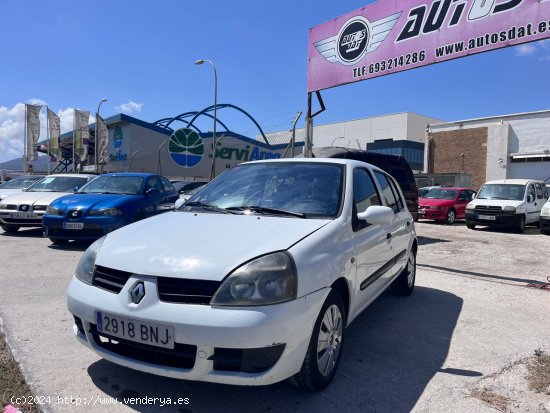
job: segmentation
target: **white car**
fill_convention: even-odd
[[[24,191],[7,197],[0,201],[0,225],[5,232],[14,232],[18,231],[20,227],[42,227],[42,218],[48,205],[56,199],[69,193],[72,193],[74,188],[78,188],[90,180],[96,177],[96,175],[78,174],[57,174],[45,177]]]
[[[535,224],[539,222],[542,207],[548,197],[545,184],[542,180],[522,179],[508,179],[487,182],[481,186],[475,198],[466,207],[465,212],[467,228],[474,229],[478,225],[493,227],[513,228],[517,233],[523,233],[527,224]]]
[[[74,316],[74,331],[77,339],[105,359],[130,368],[173,378],[242,385],[265,385],[288,379],[304,388],[319,390],[328,385],[335,373],[341,357],[346,327],[390,285],[400,295],[411,295],[415,282],[417,241],[413,219],[406,207],[403,195],[395,180],[380,169],[359,161],[315,158],[260,161],[238,165],[218,177],[177,210],[129,225],[109,234],[92,244],[80,259],[68,291],[68,308]]]
[[[45,175],[21,175],[23,176],[18,176],[6,182],[0,186],[0,201],[10,195],[16,194],[22,192],[33,184],[42,179]]]

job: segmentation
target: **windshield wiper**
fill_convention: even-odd
[[[192,201],[194,202],[188,202],[182,205],[184,206],[199,207],[217,212],[228,214],[227,213],[233,214],[237,214],[236,213],[230,210],[223,208],[218,207],[214,205],[209,204],[197,201]]]
[[[292,216],[300,218],[306,218],[306,214],[300,212],[296,212],[278,209],[260,206],[252,205],[243,205],[237,206],[227,208],[227,210],[237,210],[242,211],[249,210],[255,213],[261,213],[276,215],[281,215]]]

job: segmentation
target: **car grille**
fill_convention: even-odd
[[[159,299],[164,302],[170,303],[187,304],[209,304],[213,296],[222,282],[216,281],[185,279],[158,277],[157,286],[158,284]]]
[[[499,206],[492,206],[479,205],[475,206],[475,212],[480,214],[487,215],[493,215],[495,216],[500,214],[502,210],[503,209]]]
[[[2,220],[9,224],[26,225],[36,224],[36,226],[41,226],[42,224],[42,218],[36,219],[27,219],[7,218],[2,218]]]
[[[8,204],[7,207],[8,210],[17,210],[17,205],[13,204]]]
[[[33,205],[33,210],[36,211],[45,211],[47,207],[46,205],[35,205],[34,207]]]
[[[51,237],[68,237],[66,238],[75,237],[72,239],[87,238],[85,239],[94,238],[99,238],[105,235],[105,231],[100,228],[88,228],[86,227],[82,230],[74,230],[64,229],[53,225],[48,227],[48,236]]]
[[[95,342],[99,347],[117,354],[136,360],[153,364],[185,369],[192,369],[195,363],[197,347],[193,345],[175,343],[174,349],[167,349],[134,342],[106,335],[97,331],[96,325],[90,324],[90,330]]]
[[[133,273],[113,269],[105,267],[100,266],[96,266],[92,278],[92,285],[109,291],[118,294],[131,276]]]

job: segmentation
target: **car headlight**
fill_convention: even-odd
[[[81,257],[76,268],[75,273],[76,278],[83,282],[87,284],[91,284],[93,274],[94,270],[97,253],[99,250],[106,237],[104,236],[97,240],[92,244],[87,249]]]
[[[471,204],[467,204],[466,208],[464,208],[468,211],[473,211],[475,208],[475,206]]]
[[[229,275],[218,289],[212,300],[211,305],[234,306],[249,306],[275,304],[296,298],[297,290],[297,271],[293,260],[287,252],[276,252],[253,260],[238,268]]]
[[[516,207],[512,206],[507,206],[503,208],[503,211],[506,212],[516,213]]]
[[[123,213],[120,209],[116,208],[101,208],[103,209],[95,210],[91,210],[87,213],[91,216],[119,216],[123,215]]]
[[[53,206],[49,205],[50,206],[47,206],[45,214],[48,215],[54,215],[63,216],[64,214],[64,210],[57,208]]]

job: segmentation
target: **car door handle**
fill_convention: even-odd
[[[411,225],[411,221],[407,221],[406,224],[407,228],[408,227]]]
[[[392,233],[387,233],[387,234],[386,238],[389,239],[393,238],[392,237]]]

